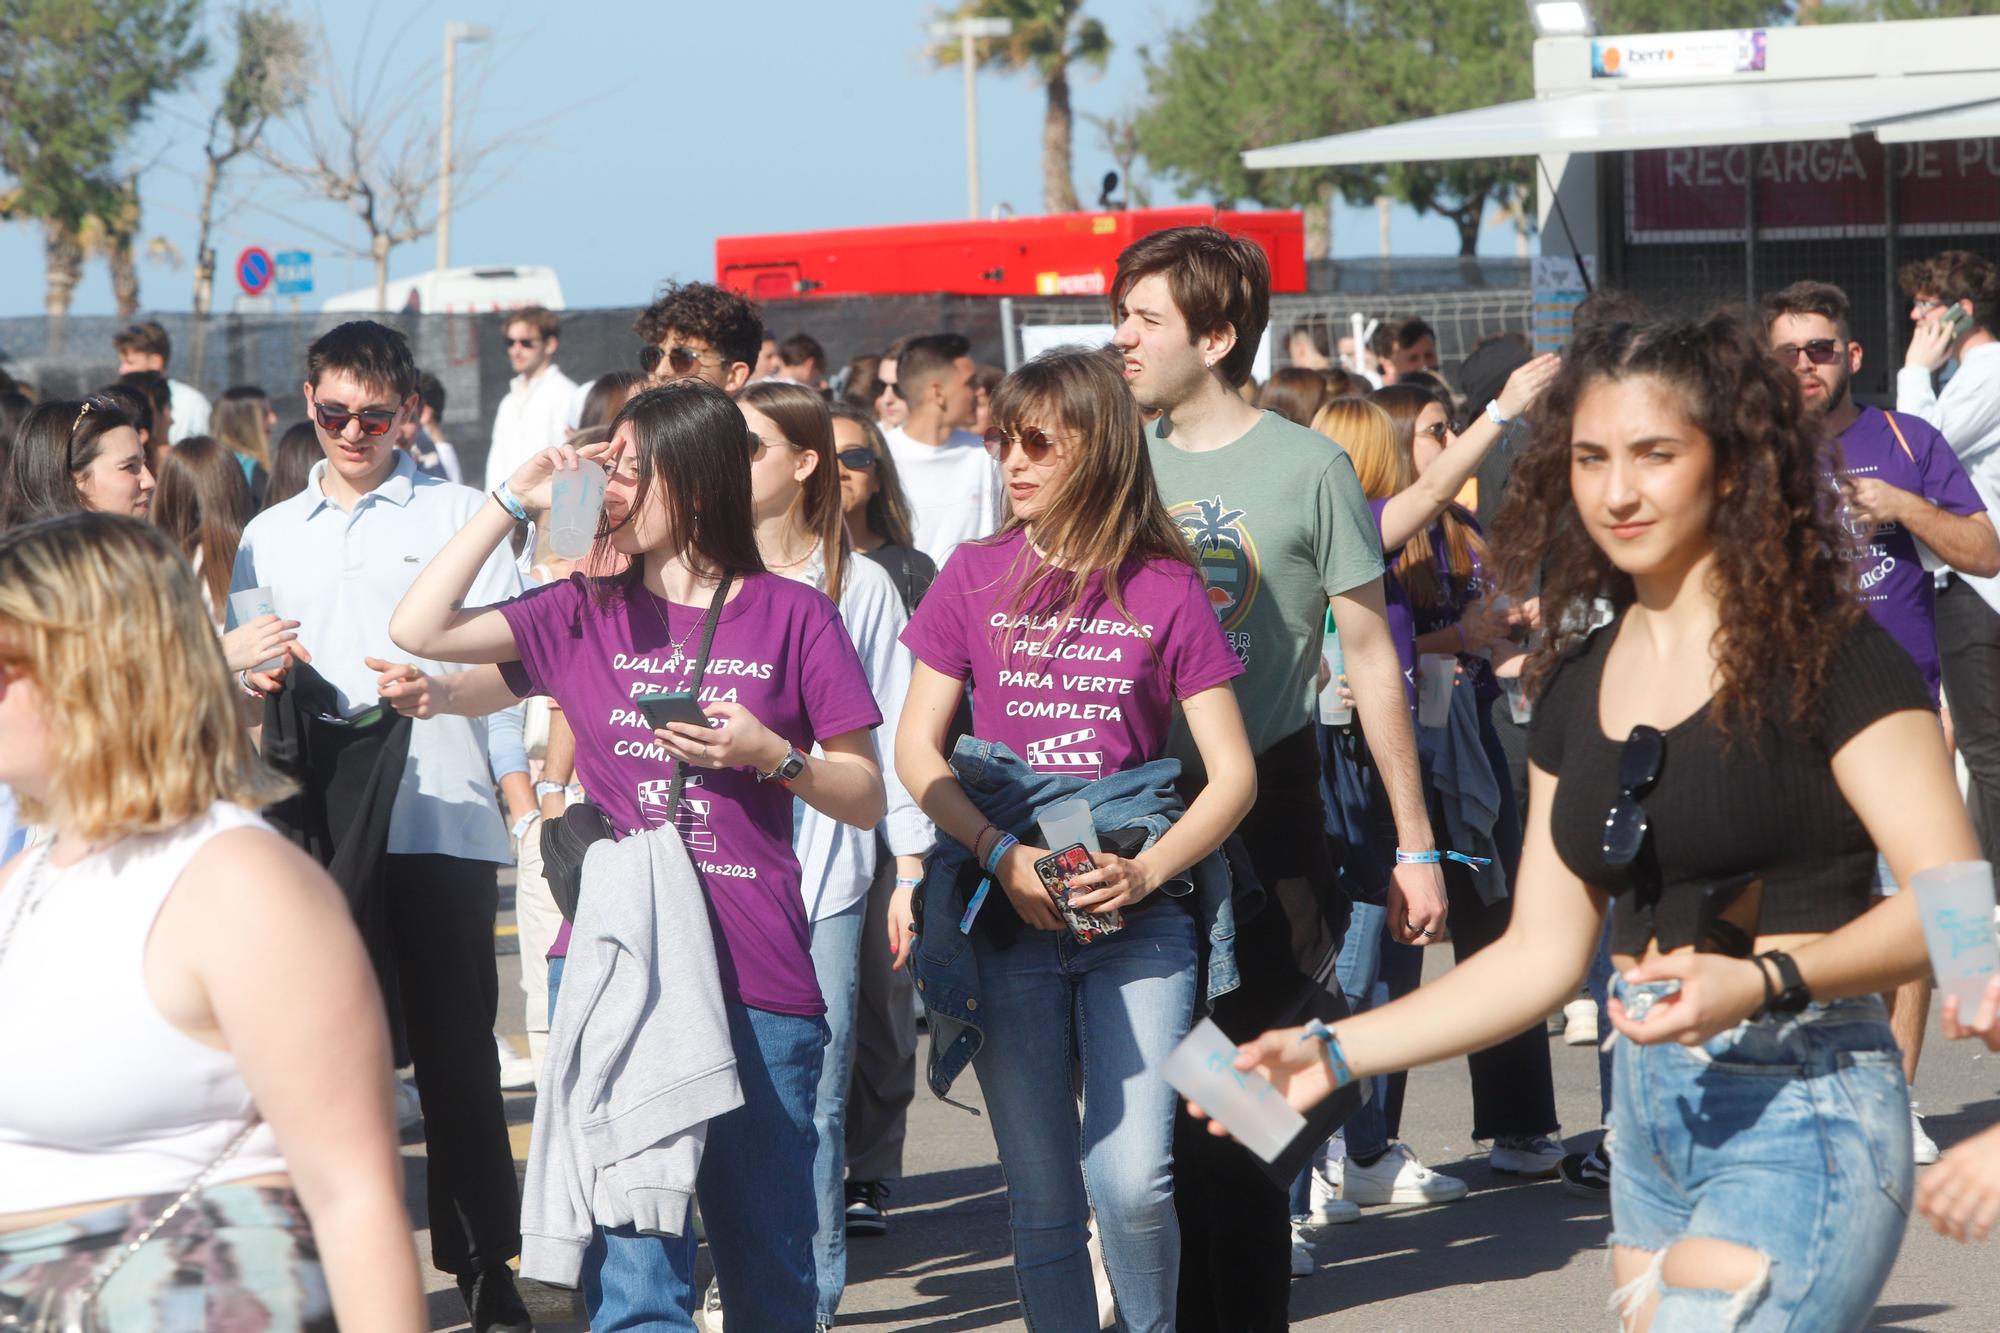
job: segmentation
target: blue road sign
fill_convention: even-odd
[[[238,258],[236,271],[240,286],[245,293],[252,296],[261,295],[270,286],[273,270],[273,263],[270,255],[263,248],[254,246],[245,249]]]
[[[302,296],[313,292],[312,255],[308,252],[297,250],[278,252],[275,258],[275,291],[280,296]]]

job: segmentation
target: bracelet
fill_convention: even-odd
[[[906,876],[898,875],[895,880],[895,887],[898,890],[918,888],[922,882],[922,876]]]
[[[1323,1044],[1323,1054],[1334,1080],[1334,1090],[1348,1086],[1356,1081],[1352,1068],[1345,1057],[1336,1034],[1319,1019],[1315,1018],[1308,1022],[1300,1041],[1317,1040]]]
[[[538,811],[525,814],[513,823],[510,829],[510,837],[516,840],[521,838],[529,826],[540,816]]]
[[[539,799],[551,795],[564,794],[567,789],[565,784],[542,780],[534,784],[534,795]]]
[[[507,482],[503,482],[491,492],[493,498],[519,523],[530,523],[530,516],[522,501],[514,494]]]
[[[1776,990],[1772,977],[1772,969],[1765,966],[1765,956],[1759,955],[1751,960],[1756,964],[1764,991],[1764,1002],[1755,1016],[1760,1018],[1770,1013],[1772,1005],[1776,998]]]
[[[1496,399],[1488,402],[1485,409],[1485,414],[1496,426],[1504,429],[1513,420],[1503,415]]]
[[[1011,834],[1003,832],[981,864],[989,876],[998,877],[998,863],[1011,848],[1020,845],[1018,839]]]
[[[1417,852],[1407,852],[1399,848],[1396,853],[1396,864],[1437,864],[1446,860],[1468,866],[1476,872],[1494,863],[1492,858],[1473,856],[1450,850]]]
[[[988,833],[998,834],[997,828],[989,822],[983,825],[975,837],[971,845],[974,860],[983,865],[985,858],[981,851],[981,847]]]

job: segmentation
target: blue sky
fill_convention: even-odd
[[[460,48],[458,139],[502,143],[501,166],[454,208],[454,264],[543,263],[557,268],[571,307],[635,304],[663,277],[712,277],[715,235],[957,218],[965,209],[962,85],[958,69],[933,70],[923,55],[931,6],[894,0],[768,0],[723,4],[676,0],[575,0],[553,5],[467,0],[369,5],[350,1],[316,11],[328,37],[322,69],[382,71],[380,103],[399,127],[437,121],[442,24],[452,18],[491,26],[495,42]],[[363,249],[365,234],[340,207],[305,197],[293,184],[255,169],[234,176],[218,226],[218,311],[234,298],[233,257],[248,244],[313,251],[319,297],[372,282],[368,261],[338,251]],[[205,106],[223,71],[211,66],[190,91],[163,104],[129,154],[142,169],[143,239],[161,238],[187,256],[179,266],[141,259],[142,298],[149,309],[187,309]],[[1196,13],[1199,0],[1086,0],[1117,48],[1106,74],[1077,80],[1075,177],[1086,206],[1112,161],[1082,113],[1111,114],[1137,107],[1145,93],[1138,51]],[[1042,94],[1029,78],[980,75],[983,204],[1039,212]],[[42,247],[38,228],[0,225],[0,315],[38,314],[43,306]],[[1397,209],[1391,241],[1396,254],[1455,254],[1456,233],[1445,221]],[[1375,211],[1342,207],[1334,223],[1338,255],[1374,254],[1378,246]],[[92,264],[77,295],[76,314],[111,313],[113,300],[102,264]],[[436,242],[428,238],[393,253],[392,277],[432,268]],[[1483,252],[1512,253],[1512,232],[1502,226],[1485,233]],[[1154,203],[1173,202],[1173,191],[1153,180]],[[219,32],[224,5],[215,0],[211,20]]]

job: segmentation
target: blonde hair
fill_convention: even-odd
[[[289,794],[290,785],[263,766],[241,725],[220,647],[187,564],[165,535],[150,524],[124,516],[81,512],[30,524],[0,536],[0,656],[9,672],[31,678],[41,696],[50,736],[49,785],[55,810],[21,793],[22,813],[33,823],[59,818],[92,846],[173,828],[197,817],[219,799],[257,810]]]
[[[1352,459],[1363,491],[1371,501],[1390,498],[1413,485],[1417,477],[1411,435],[1383,405],[1360,397],[1338,399],[1324,406],[1314,418],[1312,429],[1340,443]],[[1393,570],[1413,605],[1431,609],[1442,604],[1446,597],[1428,524],[1406,542]],[[1439,517],[1446,537],[1446,564],[1454,575],[1465,579],[1486,555],[1485,543],[1461,517],[1454,504]]]

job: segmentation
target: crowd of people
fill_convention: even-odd
[[[1913,331],[1890,411],[1855,399],[1864,354],[1839,287],[1796,282],[1751,311],[1655,319],[1627,295],[1591,296],[1560,356],[1498,334],[1444,376],[1433,328],[1389,321],[1361,346],[1302,324],[1268,382],[1251,382],[1271,285],[1262,250],[1207,227],[1144,236],[1119,257],[1110,345],[1052,350],[1003,375],[954,331],[916,333],[836,369],[812,336],[768,337],[758,307],[710,283],[668,284],[636,321],[637,361],[579,382],[560,369],[561,317],[529,307],[503,324],[512,379],[481,461],[445,441],[446,395],[394,329],[364,319],[329,329],[304,353],[301,421],[280,431],[282,394],[242,386],[209,400],[177,380],[158,324],[118,335],[119,380],[82,400],[0,389],[0,1010],[0,1127],[0,1328],[426,1328],[397,1157],[398,1127],[423,1126],[431,1264],[455,1278],[476,1331],[531,1328],[514,1273],[581,1291],[592,1329],[824,1330],[838,1320],[850,1238],[886,1232],[918,1075],[940,1099],[973,1072],[1004,1176],[1021,1316],[1035,1330],[1278,1330],[1324,1230],[1381,1205],[1450,1203],[1468,1191],[1398,1139],[1408,1068],[1464,1056],[1492,1169],[1610,1199],[1614,1315],[1623,1328],[1859,1328],[1890,1273],[1912,1207],[1961,1240],[2000,1221],[2000,1126],[1938,1154],[1911,1099],[1932,997],[1912,877],[2000,849],[2000,269],[1959,250],[1905,268]],[[1268,1162],[1178,1097],[1159,1068],[1204,1018],[1303,1114],[1307,1127]],[[1547,1034],[1600,1044],[1601,1142],[1564,1151]],[[497,1035],[500,868],[514,867],[527,1054]],[[2000,1047],[2000,982],[1974,1013],[1945,1002],[1943,1030]],[[502,1089],[536,1093],[525,1188],[518,1185]],[[556,549],[565,504],[602,489],[585,545]],[[1455,966],[1422,984],[1425,947],[1449,941]]]

